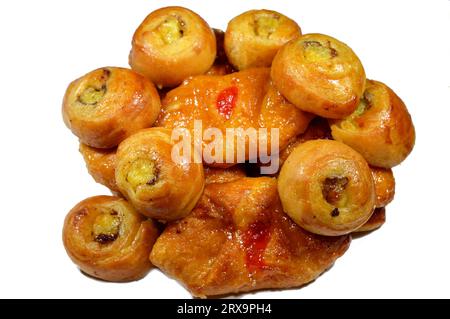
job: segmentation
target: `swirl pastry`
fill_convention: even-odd
[[[385,223],[386,219],[385,212],[385,207],[375,208],[374,212],[368,221],[363,225],[354,231],[353,233],[357,233],[368,232],[375,230],[379,228]]]
[[[157,91],[153,84],[146,78],[128,69],[112,67],[108,67],[95,70],[72,82],[67,89],[64,98],[62,111],[65,124],[83,143],[96,148],[112,148],[116,146],[124,139],[142,128],[150,127],[155,121],[160,111],[160,99]]]
[[[395,194],[395,181],[393,173],[391,169],[387,169],[374,167],[371,167],[372,174],[374,181],[376,198],[375,202],[375,206],[379,208],[387,206],[393,199]]]
[[[129,58],[129,63],[132,69],[146,76],[160,87],[174,87],[190,76],[205,73],[212,65],[216,56],[216,41],[213,31],[201,17],[191,10],[180,7],[165,7],[152,12],[143,21],[134,34],[132,42],[132,47]]]
[[[206,186],[203,196],[190,215],[179,221],[169,224],[157,241],[150,256],[151,261],[164,272],[180,281],[194,296],[203,297],[271,288],[284,288],[301,286],[313,280],[332,265],[348,248],[351,236],[325,237],[309,233],[298,226],[283,212],[277,192],[277,182],[274,178],[263,177],[261,178],[243,178],[227,183],[213,183]]]
[[[399,164],[409,155],[413,148],[415,140],[415,131],[410,114],[402,100],[387,86],[379,81],[367,80],[363,97],[360,101],[358,107],[351,115],[340,121],[331,121],[331,126],[333,138],[350,146],[363,155],[369,164],[380,167],[389,168],[393,167]]]
[[[115,174],[117,186],[121,192],[139,212],[147,216],[163,221],[175,220],[186,216],[193,208],[200,197],[204,186],[204,174],[202,164],[193,161],[177,162],[172,159],[172,149],[174,145],[171,139],[171,130],[156,127],[142,130],[128,138],[119,145],[117,152],[117,161]],[[198,155],[192,154],[192,159]]]
[[[346,145],[335,141],[327,140],[315,140],[306,142],[296,147],[284,164],[281,169],[278,181],[278,188],[284,211],[299,225],[305,229],[317,234],[332,236],[350,233],[361,226],[371,217],[375,204],[375,188],[370,168],[362,156]]]
[[[236,164],[238,156],[237,138],[243,139],[245,160],[256,160],[258,154],[249,154],[249,147],[257,148],[260,143],[266,145],[268,154],[272,148],[271,139],[271,128],[279,128],[279,148],[284,148],[291,139],[305,130],[312,117],[311,115],[303,112],[291,104],[275,89],[270,80],[269,69],[265,68],[256,68],[221,76],[213,76],[203,75],[194,77],[179,87],[169,92],[163,101],[162,111],[156,125],[168,128],[187,128],[193,133],[196,120],[201,120],[202,128],[204,135],[203,142],[203,150],[204,160],[207,165],[226,167]],[[256,139],[245,138],[245,132],[235,131],[235,135],[227,139],[226,128],[240,129],[244,130],[251,129],[266,128],[268,134],[264,136],[257,133]],[[215,128],[219,130],[223,138],[222,143],[212,143],[214,139],[206,136],[206,130]],[[211,144],[223,151],[205,159],[205,154],[211,154]],[[266,140],[260,140],[263,136]],[[267,144],[262,142],[267,140]]]
[[[301,36],[301,30],[296,22],[277,12],[268,10],[251,10],[241,14],[230,21],[225,34],[225,51],[231,63],[239,70],[255,67],[270,67],[273,59],[279,49],[286,43],[295,38]]]
[[[63,241],[66,251],[73,262],[79,266],[81,270],[89,275],[103,280],[119,282],[137,280],[145,276],[151,267],[148,257],[159,232],[154,223],[138,214],[131,205],[122,198],[110,196],[96,196],[84,200],[75,206],[68,214],[65,220],[63,231]]]
[[[79,150],[83,157],[87,167],[89,174],[93,177],[96,182],[101,184],[105,186],[117,194],[119,191],[116,184],[115,177],[116,155],[116,149],[102,149],[94,148],[80,142]]]
[[[365,71],[360,61],[354,52],[345,44],[332,37],[320,34],[306,34],[282,47],[278,52],[273,61],[271,71],[271,75],[275,85],[282,94],[292,103],[302,110],[313,113],[326,118],[340,119],[351,114],[356,108],[364,90],[365,80]]]

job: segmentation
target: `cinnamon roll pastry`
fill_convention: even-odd
[[[195,159],[199,157],[193,148],[191,157],[184,161],[176,161],[172,157],[172,151],[174,144],[171,139],[171,131],[167,129],[154,127],[140,131],[128,138],[119,145],[117,153],[115,177],[118,188],[121,192],[139,212],[147,216],[163,221],[168,221],[181,218],[189,214],[200,197],[204,186],[204,173],[200,159],[198,164]]]
[[[371,168],[372,174],[374,181],[376,198],[375,201],[375,206],[379,208],[387,206],[393,199],[395,194],[395,179],[393,173],[391,169],[378,168],[373,166],[369,168]]]
[[[165,7],[152,12],[143,21],[134,34],[132,42],[132,47],[129,58],[129,63],[132,69],[146,76],[160,87],[172,87],[177,85],[187,78],[191,76],[205,73],[212,65],[216,56],[216,42],[214,33],[207,23],[197,13],[182,7]]]
[[[263,177],[261,178],[243,178],[227,183],[213,183],[206,186],[203,196],[191,214],[183,219],[168,225],[155,244],[149,259],[165,273],[181,282],[194,296],[201,297],[273,288],[284,288],[301,286],[313,280],[330,267],[347,249],[350,243],[350,236],[326,237],[309,233],[298,226],[283,212],[278,195],[276,179]]]
[[[320,34],[307,34],[288,43],[279,50],[272,63],[271,75],[275,85],[282,94],[292,103],[302,110],[313,113],[326,118],[341,119],[353,113],[364,90],[365,80],[365,71],[358,57],[347,45],[332,37]]]
[[[93,177],[96,182],[101,184],[105,186],[115,193],[119,192],[115,179],[116,153],[116,148],[110,149],[102,149],[94,148],[80,142],[79,150],[83,157],[87,167],[89,174]]]
[[[273,59],[279,49],[285,44],[291,40],[301,36],[301,30],[299,26],[296,22],[277,12],[269,10],[250,10],[239,15],[231,20],[228,25],[225,35],[225,51],[231,63],[239,70],[255,67],[270,67]]]
[[[289,156],[281,169],[278,180],[278,188],[284,211],[300,226],[313,233],[329,236],[335,236],[349,233],[360,227],[370,218],[375,206],[375,187],[370,168],[362,156],[351,148],[339,142],[328,140],[313,140],[299,145]]]
[[[415,141],[415,131],[410,114],[402,100],[387,86],[379,81],[367,80],[363,97],[360,101],[357,109],[349,116],[339,121],[331,121],[331,126],[333,138],[350,146],[363,155],[370,165],[381,167],[390,168],[399,164],[409,155],[413,148]]]
[[[93,71],[72,82],[67,89],[64,98],[62,110],[65,124],[83,143],[96,148],[114,148],[124,139],[142,128],[150,127],[155,121],[160,111],[160,101],[158,93],[153,84],[146,78],[128,69],[113,67],[105,67]]]
[[[379,228],[385,223],[386,219],[385,212],[385,208],[383,207],[378,207],[380,208],[376,208],[374,212],[368,221],[363,225],[354,231],[354,233],[370,232]]]
[[[68,214],[65,219],[63,231],[63,243],[70,258],[84,272],[89,275],[103,280],[119,282],[137,280],[145,276],[151,267],[148,257],[158,234],[158,230],[153,222],[138,214],[128,202],[121,198],[112,196],[96,196],[84,200],[76,205]]]
[[[211,166],[228,167],[238,162],[239,151],[244,154],[245,160],[257,160],[259,152],[250,153],[249,148],[255,149],[264,144],[269,155],[272,145],[272,128],[279,128],[279,138],[273,140],[277,140],[280,148],[284,148],[291,139],[305,130],[312,117],[311,115],[303,112],[291,104],[275,89],[270,80],[269,69],[265,68],[256,68],[221,76],[213,76],[203,75],[192,78],[168,93],[163,101],[162,111],[156,125],[168,128],[188,128],[194,137],[195,120],[201,120],[204,163]],[[224,139],[214,139],[214,136],[208,136],[207,130],[217,128]],[[236,129],[231,137],[227,138],[227,128]],[[244,141],[239,145],[244,145],[246,149],[238,148],[238,141]],[[251,131],[256,132],[256,138],[248,138],[252,136]],[[215,153],[210,150],[214,148],[223,151]],[[213,154],[209,158],[205,158],[205,154]],[[261,127],[263,131],[256,131]]]

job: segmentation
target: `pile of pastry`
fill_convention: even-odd
[[[321,34],[303,34],[297,23],[280,13],[267,10],[254,10],[243,13],[230,21],[225,32],[212,28],[196,13],[181,7],[166,7],[150,13],[134,33],[129,61],[131,68],[105,67],[90,72],[72,82],[65,93],[63,104],[64,123],[80,140],[80,151],[94,180],[110,189],[114,196],[96,196],[81,201],[68,214],[64,222],[63,241],[68,254],[85,274],[108,281],[131,281],[144,277],[153,266],[179,281],[195,296],[203,297],[263,289],[301,286],[313,280],[330,267],[348,249],[353,233],[373,231],[385,222],[385,207],[394,197],[395,182],[391,168],[402,162],[412,150],[415,138],[414,126],[405,104],[389,87],[381,82],[367,79],[361,62],[351,48],[333,37]],[[179,143],[172,135],[175,129],[198,136],[199,124],[203,139],[198,143],[188,141],[189,157],[183,161],[174,161],[174,151]],[[235,136],[226,141],[205,132],[212,128],[225,136],[228,129],[264,131],[269,135]],[[262,169],[271,165],[277,169],[269,175],[262,174]],[[236,147],[240,137],[244,147]]]

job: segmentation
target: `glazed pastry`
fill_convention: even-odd
[[[230,21],[225,34],[225,50],[230,62],[239,70],[242,70],[253,67],[270,67],[273,59],[279,49],[285,44],[291,40],[301,36],[301,30],[296,22],[277,12],[268,10],[252,10],[241,14]]]
[[[278,52],[274,59],[271,70],[271,75],[275,85],[282,94],[291,102],[304,111],[310,112],[326,118],[341,119],[351,114],[356,108],[364,90],[365,80],[365,71],[360,61],[353,51],[345,44],[332,37],[320,34],[306,34],[282,47]]]
[[[117,161],[115,174],[117,186],[121,192],[139,212],[147,216],[163,221],[168,221],[181,218],[189,214],[200,197],[204,186],[204,174],[202,165],[198,155],[192,149],[192,158],[184,162],[177,162],[172,159],[172,149],[175,145],[171,140],[171,131],[163,128],[149,128],[136,133],[121,143],[117,151]],[[199,163],[193,162],[196,157]]]
[[[391,169],[387,169],[374,167],[371,167],[372,175],[374,180],[376,197],[375,204],[376,207],[384,207],[388,205],[393,199],[395,194],[395,181],[393,173]]]
[[[205,183],[206,185],[214,183],[224,183],[233,181],[241,178],[246,177],[246,172],[244,167],[240,165],[236,165],[226,169],[209,167],[205,167],[204,171],[205,177]]]
[[[370,168],[362,156],[346,145],[335,141],[327,140],[314,140],[298,145],[289,156],[281,169],[278,181],[278,188],[284,210],[298,225],[313,233],[329,236],[335,236],[349,233],[360,227],[370,218],[375,206],[375,188]]]
[[[318,117],[315,117],[311,122],[304,133],[299,135],[290,142],[287,147],[281,150],[279,156],[280,166],[285,162],[288,157],[297,146],[305,142],[310,140],[325,139],[332,139],[330,127],[326,119]]]
[[[96,196],[84,200],[75,206],[68,214],[65,220],[63,231],[63,243],[70,258],[84,273],[103,280],[119,282],[137,280],[145,276],[151,267],[148,257],[158,234],[157,228],[154,223],[138,214],[131,205],[122,198],[111,196]]]
[[[87,167],[89,174],[93,177],[96,182],[101,184],[105,186],[117,194],[119,191],[116,184],[115,177],[116,155],[116,149],[102,149],[94,148],[80,142],[79,150],[83,157]]]
[[[148,79],[128,69],[112,67],[108,67],[95,70],[72,82],[67,89],[64,98],[62,111],[65,124],[83,143],[96,148],[114,148],[124,139],[142,128],[150,127],[155,121],[160,111],[160,99],[155,87]]]
[[[214,34],[211,28],[199,15],[188,9],[180,7],[165,7],[152,12],[148,15],[135,32],[132,42],[132,47],[129,58],[129,62],[132,69],[146,76],[160,87],[174,87],[190,76],[205,73],[212,65],[216,56],[216,42]]]
[[[157,241],[150,256],[151,261],[165,273],[181,282],[194,296],[201,297],[273,288],[299,287],[313,280],[332,265],[348,248],[350,241],[350,236],[326,237],[309,233],[297,226],[282,210],[277,191],[277,182],[274,178],[264,177],[260,178],[243,178],[227,183],[215,183],[207,185],[201,199],[191,214],[182,220],[169,224]]]
[[[285,147],[291,139],[305,130],[312,116],[301,111],[291,104],[275,89],[270,80],[269,69],[265,68],[256,68],[221,76],[209,76],[205,75],[194,77],[179,87],[168,93],[163,101],[162,111],[156,125],[168,128],[186,128],[194,132],[194,124],[196,120],[201,120],[203,134],[209,128],[218,128],[224,138],[222,145],[216,143],[216,148],[224,150],[205,159],[205,154],[212,154],[207,145],[211,146],[212,139],[204,138],[203,148],[204,162],[208,165],[227,167],[239,162],[238,157],[237,139],[226,139],[226,128],[240,128],[244,130],[251,128],[267,128],[267,154],[272,150],[271,137],[271,128],[279,128],[279,148]],[[257,147],[259,143],[264,144],[258,134],[257,139],[243,141],[246,149],[241,152],[245,154],[245,160],[256,160],[257,154],[249,154],[249,146]],[[227,144],[232,146],[227,148]]]
[[[381,167],[390,168],[399,164],[409,155],[413,148],[415,140],[415,132],[411,117],[403,101],[387,86],[379,81],[367,80],[366,87],[363,97],[354,113],[342,120],[338,121],[331,121],[332,134],[335,140],[338,140],[350,146],[363,155],[370,165]]]
[[[250,164],[247,166],[250,171],[247,176],[255,176],[261,175],[261,167],[267,167],[271,165],[273,160],[278,161],[278,166],[281,167],[284,163],[288,157],[297,146],[305,142],[310,140],[323,139],[332,139],[331,135],[331,131],[327,120],[323,118],[317,117],[310,122],[305,132],[292,139],[291,140],[286,147],[280,150],[279,154],[275,154],[271,155],[270,162],[266,164],[259,163],[255,165]],[[278,176],[279,170],[273,174],[268,174],[271,176]]]
[[[359,233],[372,231],[379,228],[385,223],[386,219],[385,212],[385,208],[383,207],[379,207],[381,208],[376,208],[374,212],[368,221],[363,225],[359,228],[354,231],[354,233]]]

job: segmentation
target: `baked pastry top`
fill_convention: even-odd
[[[223,183],[213,183],[206,186],[203,196],[190,215],[179,221],[169,224],[157,241],[150,256],[151,262],[168,275],[178,280],[195,296],[201,297],[249,291],[266,288],[284,288],[301,286],[313,280],[331,266],[337,258],[346,251],[350,243],[350,236],[326,237],[312,234],[299,227],[283,212],[277,191],[277,182],[274,178],[263,177],[261,178],[243,178]]]

